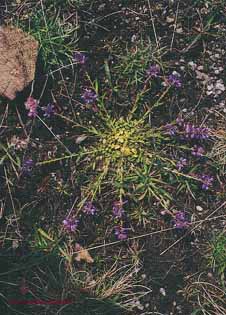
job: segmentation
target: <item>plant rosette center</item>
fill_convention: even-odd
[[[94,159],[96,161],[102,161],[107,160],[117,164],[121,161],[132,163],[133,165],[143,163],[143,162],[148,163],[153,160],[154,152],[155,151],[154,146],[162,141],[159,131],[153,129],[142,121],[132,119],[128,120],[121,118],[117,120],[111,119],[105,120],[100,128],[91,128],[91,138],[94,142],[82,149],[83,152],[89,154],[90,159]]]
[[[134,132],[132,129],[132,132],[127,130],[124,128],[120,129],[122,130],[117,130],[114,132],[103,136],[103,139],[101,139],[100,144],[102,147],[103,151],[107,153],[112,154],[116,157],[124,156],[128,156],[136,158],[137,156],[137,149],[135,144],[131,141]]]
[[[109,158],[112,160],[116,160],[120,158],[128,158],[126,159],[131,160],[137,159],[140,154],[143,150],[142,145],[146,141],[145,137],[145,133],[143,128],[141,124],[137,121],[133,120],[127,121],[123,119],[119,119],[118,121],[114,122],[109,126],[111,128],[106,128],[101,135],[97,145],[99,157],[104,158]]]

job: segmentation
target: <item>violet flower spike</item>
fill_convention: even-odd
[[[78,226],[79,220],[72,218],[65,218],[67,219],[63,220],[63,222],[62,222],[65,229],[66,230],[69,232],[75,232]]]
[[[120,226],[115,226],[114,231],[115,229],[115,234],[118,239],[119,240],[123,240],[127,239],[128,236],[126,230],[127,232],[127,229]]]
[[[97,97],[97,94],[93,91],[90,89],[85,89],[81,97],[84,102],[84,103],[88,104],[92,104],[96,101]]]
[[[147,76],[151,78],[155,78],[158,77],[159,73],[160,73],[160,69],[159,65],[155,64],[156,65],[151,65],[146,72]]]
[[[87,202],[86,202],[82,210],[85,214],[89,215],[93,215],[95,214],[97,209],[96,208],[93,204],[93,203],[89,201]]]
[[[113,216],[116,218],[122,218],[122,217],[125,212],[123,208],[124,207],[122,207],[125,202],[119,201],[114,201],[113,204],[112,213],[113,211]]]
[[[33,118],[35,118],[37,115],[37,111],[35,110],[30,110],[28,114],[28,117]]]
[[[209,129],[205,127],[196,127],[196,138],[199,139],[208,139],[209,137]]]
[[[55,114],[55,109],[54,105],[50,104],[46,105],[48,106],[42,107],[41,108],[43,111],[44,112],[43,116],[49,118],[53,115]]]
[[[34,165],[34,161],[31,159],[28,159],[24,160],[24,161],[22,165],[22,172],[25,174],[29,174],[32,170]]]
[[[181,77],[180,74],[175,71],[170,75],[169,75],[167,80],[169,85],[173,86],[177,88],[179,88],[183,85],[182,84],[180,77]]]
[[[181,127],[182,125],[183,127],[184,119],[180,117],[179,117],[177,117],[176,121],[177,125]]]
[[[202,186],[200,187],[204,190],[208,190],[211,186],[212,187],[214,179],[212,176],[205,174],[203,175],[202,175],[199,177],[202,182]]]
[[[177,126],[170,124],[166,124],[164,127],[165,130],[167,134],[172,135],[170,136],[174,136],[177,132],[178,131]]]
[[[183,211],[178,211],[176,214],[174,219],[173,220],[174,227],[177,229],[184,229],[188,227],[190,223],[188,221],[186,217],[186,213]]]
[[[85,56],[86,55],[80,52],[74,52],[73,59],[74,62],[78,64],[84,65],[87,59],[87,57]]]
[[[204,148],[200,146],[194,145],[194,147],[192,147],[191,155],[192,154],[194,156],[198,157],[202,157],[205,153],[205,152]]]
[[[185,123],[183,126],[184,131],[185,133],[185,137],[191,139],[195,139],[204,140],[209,138],[209,129],[205,127],[197,127],[194,125],[190,123]]]
[[[181,171],[186,165],[187,167],[188,162],[187,164],[187,159],[186,159],[182,157],[181,157],[177,163],[176,166],[179,171]]]
[[[196,132],[195,126],[190,123],[188,123],[184,125],[185,133],[185,137],[187,138],[191,138],[191,139],[195,138]]]

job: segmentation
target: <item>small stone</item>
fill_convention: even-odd
[[[183,29],[181,28],[179,28],[174,31],[179,34],[183,33]]]
[[[192,68],[190,69],[195,70],[197,68],[197,64],[192,61],[191,61],[189,63],[188,61],[188,65]]]
[[[13,249],[17,249],[19,246],[19,241],[17,240],[13,240],[12,243],[12,247]]]
[[[136,40],[136,35],[134,35],[136,34],[132,35],[131,40],[131,41],[133,44]]]
[[[166,296],[166,292],[164,288],[160,288],[159,292],[164,296]]]
[[[209,278],[213,278],[213,274],[210,272],[209,271],[207,275],[208,277]]]
[[[98,11],[103,11],[105,8],[106,4],[102,4],[98,7]]]
[[[209,91],[213,90],[214,87],[213,84],[211,84],[207,86],[207,90]]]
[[[215,88],[221,91],[225,91],[225,87],[222,81],[223,80],[218,80],[215,87],[217,87]]]
[[[196,210],[200,212],[204,210],[203,209],[201,206],[196,206]]]
[[[144,310],[144,306],[140,305],[137,307],[139,310]]]

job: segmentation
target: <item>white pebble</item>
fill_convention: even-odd
[[[200,206],[196,206],[196,210],[201,212],[202,210],[203,212],[203,208]]]
[[[159,292],[164,296],[166,296],[166,292],[164,288],[160,288]]]

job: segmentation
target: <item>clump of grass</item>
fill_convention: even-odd
[[[101,296],[100,291],[95,288],[94,283],[101,286],[101,284],[107,286],[112,284],[108,278],[104,277],[104,273],[101,275],[96,275],[90,270],[83,268],[83,271],[79,271],[75,268],[69,273],[65,266],[64,262],[58,257],[52,254],[33,253],[35,254],[17,258],[17,268],[13,268],[5,274],[1,275],[2,279],[1,284],[2,285],[0,298],[2,311],[4,310],[6,314],[12,314],[23,311],[29,314],[34,314],[47,312],[50,314],[69,314],[74,313],[79,314],[94,315],[98,314],[103,315],[107,314],[111,315],[116,314],[124,314],[125,309],[130,309],[122,303],[123,299],[118,291],[113,292],[112,296],[106,297]],[[124,284],[124,291],[122,284],[121,288],[124,294],[129,290],[134,290],[134,297],[139,295],[132,286],[137,282],[133,277],[133,282]],[[148,293],[148,289],[142,288],[144,295]],[[117,302],[114,298],[114,293],[118,297]],[[40,303],[37,301],[43,301]]]
[[[150,61],[155,62],[159,59],[157,54],[156,47],[150,43],[144,43],[144,41],[141,41],[138,46],[127,47],[126,53],[118,56],[117,64],[114,67],[114,76],[118,75],[117,76],[117,80],[119,81],[126,78],[128,79],[127,84],[127,88],[132,85],[137,86],[143,82],[144,75],[147,68],[150,62]]]
[[[43,63],[45,71],[55,70],[55,69],[71,63],[72,61],[72,55],[76,45],[77,39],[77,34],[78,26],[66,21],[64,17],[61,15],[56,2],[53,6],[53,4],[37,6],[27,13],[28,17],[18,20],[18,26],[22,28],[33,36],[39,42],[40,48],[41,59]]]
[[[151,290],[148,288],[139,284],[138,276],[139,266],[125,266],[118,268],[116,263],[109,270],[100,275],[96,281],[95,280],[92,289],[95,293],[98,298],[103,300],[107,299],[111,300],[117,305],[128,311],[133,311],[137,306],[136,302],[142,299],[145,295],[150,294]]]
[[[226,269],[226,238],[225,231],[223,231],[223,232],[215,236],[211,243],[210,244],[210,251],[209,258],[211,267],[216,271],[220,279],[224,282]]]
[[[223,130],[225,129],[220,129],[216,132],[215,137],[215,139],[212,150],[211,150],[210,154],[210,158],[214,160],[218,167],[221,174],[224,175],[225,175],[226,169],[226,132]]]
[[[161,177],[160,168],[167,164],[172,171],[175,166],[174,162],[166,157],[164,153],[160,148],[167,139],[160,129],[151,128],[143,119],[140,120],[119,118],[118,120],[107,116],[102,116],[102,124],[97,127],[89,128],[87,136],[91,139],[91,144],[81,149],[81,156],[77,161],[81,163],[85,154],[89,158],[90,162],[88,165],[83,163],[83,168],[87,176],[95,171],[96,175],[91,180],[86,190],[90,197],[95,198],[96,193],[105,190],[105,185],[111,184],[121,200],[131,189],[130,195],[133,197],[138,194],[137,198],[142,199],[146,196],[149,198],[157,198],[164,207],[168,204],[167,200],[171,197],[163,190],[164,183]]]
[[[214,314],[220,315],[224,315],[226,311],[225,306],[225,299],[226,297],[225,290],[219,286],[207,280],[202,279],[201,274],[198,279],[190,284],[186,288],[186,294],[187,298],[193,302],[193,310],[192,315],[216,315]]]
[[[151,293],[151,290],[140,283],[139,274],[141,269],[140,260],[136,259],[131,265],[124,264],[122,268],[121,257],[112,257],[112,266],[107,268],[104,261],[99,265],[97,261],[94,267],[84,263],[81,270],[81,263],[77,263],[71,250],[73,239],[69,245],[65,245],[64,250],[71,253],[71,261],[69,267],[69,262],[53,251],[49,252],[50,247],[42,242],[41,246],[39,237],[36,246],[37,251],[31,252],[19,257],[15,260],[16,256],[11,256],[10,265],[11,269],[6,271],[3,269],[1,273],[2,281],[4,288],[1,292],[1,299],[3,299],[7,310],[26,310],[19,307],[22,305],[11,305],[9,300],[19,301],[24,300],[29,302],[25,305],[30,312],[39,310],[43,312],[49,309],[49,303],[52,303],[48,314],[59,314],[63,311],[67,313],[74,312],[78,314],[97,314],[102,315],[109,314],[123,314],[136,310],[139,301],[146,295]],[[33,305],[31,301],[43,301],[38,305]],[[51,243],[51,237],[47,236],[47,241]],[[3,257],[6,261],[9,256]],[[102,268],[98,268],[101,264]]]

